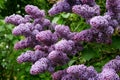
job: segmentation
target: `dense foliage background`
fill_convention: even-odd
[[[22,15],[26,14],[24,11],[24,6],[28,4],[36,5],[37,6],[41,9],[43,9],[47,12],[51,7],[55,1],[56,0],[27,0],[29,1],[21,0],[14,0],[14,2],[13,2],[10,0],[0,0],[0,80],[51,80],[51,77],[49,73],[41,74],[34,76],[29,74],[30,65],[31,65],[30,63],[18,64],[16,61],[17,56],[21,54],[24,50],[15,51],[13,47],[15,43],[19,40],[23,38],[23,37],[20,36],[19,38],[12,35],[11,32],[14,26],[9,24],[5,24],[4,19],[5,17],[10,15],[13,14],[22,14]],[[101,71],[101,67],[107,62],[112,59],[116,57],[115,56],[120,54],[120,38],[119,33],[116,29],[116,32],[113,37],[113,41],[112,45],[99,44],[95,43],[84,43],[84,50],[76,55],[76,56],[71,57],[71,60],[67,65],[58,67],[57,66],[56,70],[61,69],[63,69],[74,64],[83,64],[88,65],[86,66],[93,65],[96,69],[97,71]],[[64,24],[70,26],[71,30],[74,31],[80,32],[82,30],[89,28],[90,26],[85,23],[85,20],[78,16],[78,15],[70,13],[62,13],[52,17],[47,16],[53,23]],[[100,5],[101,9],[101,13],[103,13],[106,11],[105,8],[105,0],[96,0],[96,2]]]

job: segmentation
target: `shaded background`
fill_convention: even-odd
[[[50,74],[47,72],[43,74],[36,75],[34,76],[29,73],[29,70],[32,64],[31,63],[27,63],[19,64],[16,62],[17,55],[18,57],[20,54],[29,49],[19,50],[17,51],[13,48],[15,43],[24,38],[21,36],[17,37],[12,35],[12,30],[14,27],[13,25],[9,24],[5,24],[4,19],[7,16],[14,14],[19,14],[23,15],[26,14],[24,10],[25,5],[30,4],[38,6],[40,9],[44,9],[46,12],[46,17],[50,19],[53,23],[64,24],[70,26],[71,31],[75,31],[79,32],[82,30],[89,28],[90,26],[86,24],[84,19],[77,15],[72,13],[63,13],[56,15],[53,17],[48,16],[48,15],[47,11],[51,8],[54,2],[58,0],[13,0],[15,1],[9,0],[0,0],[0,80],[52,80]],[[67,67],[76,64],[84,64],[88,66],[93,65],[98,72],[100,72],[103,65],[110,60],[114,58],[115,58],[115,56],[120,54],[120,39],[119,34],[117,31],[116,33],[113,37],[113,41],[112,45],[99,44],[95,43],[84,43],[84,47],[85,46],[83,51],[72,57],[69,63],[63,66],[56,67],[56,71]],[[96,0],[97,4],[99,4],[101,8],[101,16],[106,11],[105,6],[105,0]]]

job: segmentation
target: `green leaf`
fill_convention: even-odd
[[[57,23],[60,18],[58,15],[57,17],[55,17],[53,18],[52,23]]]
[[[71,61],[70,60],[68,64],[69,66],[73,65],[73,63],[77,60],[72,60]]]
[[[12,40],[13,39],[13,35],[11,34],[9,34],[5,36],[7,39]]]
[[[74,21],[78,20],[79,16],[77,14],[71,13],[69,17],[69,20]]]
[[[70,15],[70,13],[63,13],[60,15],[64,18],[68,18]]]
[[[5,31],[5,30],[4,26],[0,26],[0,32]]]
[[[82,57],[88,61],[93,58],[97,56],[97,52],[91,48],[87,48],[83,50],[82,53]]]
[[[120,37],[119,36],[115,36],[114,38],[113,36],[111,47],[116,49],[120,49]]]

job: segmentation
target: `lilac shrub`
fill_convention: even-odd
[[[35,50],[30,50],[23,53],[19,56],[18,55],[17,62],[20,63],[27,62],[31,62],[32,64],[30,71],[31,74],[34,75],[41,73],[44,73],[45,71],[49,71],[52,75],[53,80],[120,80],[120,79],[117,73],[119,72],[120,66],[119,64],[120,58],[119,56],[107,63],[103,68],[101,73],[99,73],[95,70],[93,66],[88,67],[84,65],[83,64],[70,66],[66,69],[55,72],[55,68],[58,66],[62,66],[66,64],[70,61],[70,57],[74,56],[75,55],[79,52],[83,50],[83,46],[82,42],[90,43],[94,42],[97,43],[108,44],[112,44],[112,36],[115,32],[115,30],[120,28],[119,26],[120,22],[120,0],[116,0],[112,1],[113,0],[107,0],[106,2],[106,6],[107,12],[104,13],[104,15],[100,15],[100,6],[96,4],[95,0],[60,0],[60,1],[53,5],[53,6],[48,12],[50,16],[52,16],[62,12],[66,12],[73,13],[77,14],[85,19],[87,24],[91,26],[89,29],[83,30],[80,32],[72,32],[69,27],[69,26],[57,24],[53,24],[50,20],[46,18],[44,10],[40,10],[37,6],[29,5],[25,6],[25,10],[27,14],[23,18],[21,15],[15,14],[12,15],[5,18],[5,23],[10,23],[15,25],[15,27],[12,32],[13,35],[18,36],[24,36],[25,39],[20,41],[15,44],[14,48],[17,50],[27,48],[33,48]]]

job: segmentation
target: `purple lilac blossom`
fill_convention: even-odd
[[[77,5],[73,6],[72,11],[77,14],[81,16],[87,20],[88,20],[93,17],[97,15],[100,15],[100,9],[98,5],[96,5],[92,7],[88,6],[90,5],[83,4],[85,5]]]
[[[39,74],[37,73],[42,73],[47,70],[48,66],[49,68],[48,64],[49,66],[49,60],[46,58],[42,58],[40,59],[33,64],[30,70],[30,73],[34,75]]]
[[[53,6],[48,12],[50,16],[52,16],[61,12],[65,11],[65,12],[70,10],[70,6],[67,2],[63,1],[59,1],[61,2],[58,2],[55,4]]]
[[[16,14],[17,15],[14,14],[10,16],[7,16],[5,19],[6,24],[7,23],[10,23],[15,25],[16,26],[22,23],[25,23],[29,21],[25,21],[27,20],[20,15]]]
[[[52,79],[55,80],[61,80],[62,77],[66,75],[67,75],[67,74],[66,70],[60,70],[52,74]]]
[[[45,14],[44,10],[40,10],[37,6],[30,5],[29,5],[25,6],[25,8],[26,14],[27,12],[30,16],[31,15],[32,18],[37,18],[46,16],[45,15]]]
[[[49,59],[53,62],[53,63],[62,65],[67,63],[69,60],[68,56],[64,53],[60,51],[53,51],[49,53],[48,58]]]
[[[68,40],[62,40],[58,42],[55,44],[55,50],[65,52],[67,53],[72,51],[74,47],[75,43],[71,40],[66,41]]]
[[[27,23],[25,24],[21,24],[17,26],[13,29],[12,34],[17,35],[30,35],[31,33],[30,26],[31,28],[31,23]]]
[[[25,39],[18,42],[14,45],[14,47],[16,50],[21,49],[27,48],[28,47],[32,47],[36,45],[35,41],[33,41],[35,40],[31,38],[33,37],[29,37],[25,38]]]
[[[55,32],[59,35],[61,36],[59,37],[62,37],[66,39],[70,38],[67,36],[71,33],[69,27],[64,25],[56,25],[55,28]]]
[[[37,34],[36,36],[36,40],[37,40],[41,42],[42,42],[47,45],[51,45],[52,41],[51,43],[52,39],[52,32],[49,30],[45,30],[47,31],[42,31]]]
[[[120,80],[119,76],[118,76],[114,70],[110,69],[104,69],[99,75],[98,73],[97,80]]]

